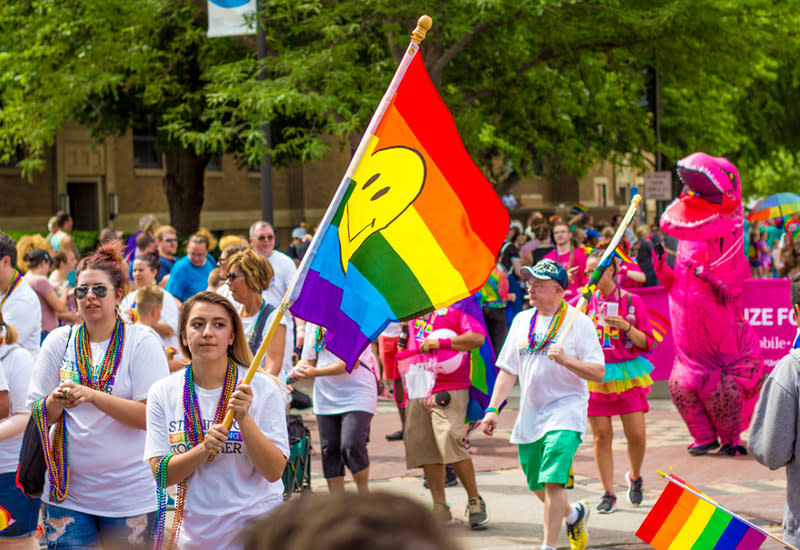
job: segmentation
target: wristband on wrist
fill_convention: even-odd
[[[451,346],[451,339],[447,338],[440,338],[439,340],[438,338],[439,349],[444,350],[448,350],[452,349]]]
[[[492,412],[499,415],[499,410],[495,407],[489,406],[491,407],[487,407],[485,411],[486,413],[487,414],[491,412]]]
[[[629,320],[629,325],[627,329],[625,330],[626,334],[630,332],[630,331],[633,327],[632,323]]]

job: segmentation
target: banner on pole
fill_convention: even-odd
[[[797,323],[792,309],[788,279],[749,279],[745,281],[743,294],[744,318],[753,328],[758,336],[761,345],[762,355],[768,372],[772,370],[780,359],[788,353],[792,346],[797,330]],[[668,380],[675,357],[675,347],[672,336],[667,293],[662,286],[633,289],[644,301],[658,344],[648,357],[654,366],[654,370],[651,374],[652,380]]]
[[[208,38],[256,34],[256,26],[253,18],[257,10],[257,0],[208,0]]]

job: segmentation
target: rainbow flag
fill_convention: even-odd
[[[431,81],[418,50],[411,48],[407,55],[412,56],[404,72],[398,70],[399,83],[394,94],[383,97],[388,104],[372,135],[365,135],[366,147],[360,161],[343,181],[334,203],[329,225],[322,227],[298,276],[298,290],[290,297],[292,314],[329,329],[328,349],[346,362],[349,369],[369,342],[375,339],[390,322],[411,319],[464,298],[480,290],[492,270],[509,225],[509,215],[491,185],[469,157],[450,114]]]
[[[636,533],[637,537],[657,550],[757,550],[768,537],[767,533],[746,520],[740,518],[705,495],[673,475],[665,475],[669,482],[653,507]]]
[[[629,256],[619,244],[615,250],[615,254],[625,263],[633,264],[637,264],[637,261]]]
[[[0,505],[0,531],[3,531],[15,522],[11,517],[8,511]]]
[[[467,409],[466,422],[474,422],[482,419],[485,414],[485,409],[489,404],[496,379],[498,370],[495,365],[496,353],[491,344],[478,295],[474,295],[455,303],[452,307],[457,309],[470,316],[481,326],[482,332],[485,337],[483,345],[479,348],[470,351],[470,375],[471,385],[469,394],[470,398]]]

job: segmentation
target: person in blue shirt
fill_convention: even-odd
[[[209,244],[207,239],[202,235],[195,233],[190,237],[186,247],[187,255],[176,262],[172,268],[166,290],[183,302],[198,292],[206,290],[208,283],[208,276],[215,267],[214,263],[209,259],[208,252]]]

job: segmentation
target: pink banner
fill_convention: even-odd
[[[767,371],[771,371],[780,359],[787,354],[794,340],[797,329],[797,324],[790,301],[790,279],[749,279],[744,284],[744,316],[754,329],[759,338],[763,356]],[[634,290],[645,302],[658,344],[652,354],[647,357],[655,367],[651,375],[654,380],[667,380],[672,367],[675,351],[669,315],[667,294],[662,286]]]

